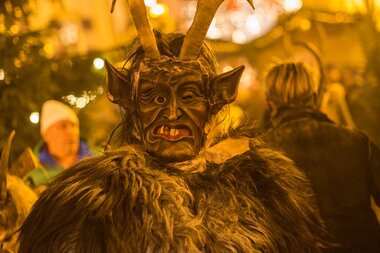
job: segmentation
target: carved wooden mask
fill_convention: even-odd
[[[217,75],[207,65],[201,52],[207,30],[217,9],[223,0],[214,1],[202,0],[198,2],[197,10],[193,24],[184,38],[179,56],[166,53],[162,55],[156,41],[156,36],[150,28],[146,13],[146,8],[143,0],[138,1],[130,0],[129,4],[137,29],[139,37],[144,53],[144,57],[138,61],[138,66],[129,69],[130,73],[123,73],[106,61],[107,77],[107,90],[108,98],[114,103],[118,104],[126,110],[135,111],[138,116],[138,128],[139,137],[148,152],[164,161],[175,162],[189,160],[196,156],[202,148],[204,140],[204,125],[212,114],[216,114],[223,106],[232,102],[236,99],[239,80],[244,70],[244,65],[223,74]],[[215,11],[205,13],[206,4]]]

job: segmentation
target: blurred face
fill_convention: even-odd
[[[208,117],[209,108],[202,82],[202,76],[197,70],[176,66],[176,71],[172,71],[166,74],[161,74],[152,80],[142,77],[139,87],[138,106],[142,124],[142,139],[148,151],[163,161],[172,162],[184,161],[192,158],[198,154],[203,144],[203,127]]]
[[[47,129],[43,137],[48,147],[49,153],[53,156],[62,159],[71,156],[77,155],[79,147],[79,125],[67,120],[63,120],[54,124]]]

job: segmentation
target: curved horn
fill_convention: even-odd
[[[0,203],[4,203],[6,199],[7,195],[7,190],[6,186],[7,186],[6,178],[8,167],[10,151],[12,141],[15,134],[15,133],[14,129],[9,136],[5,144],[1,155],[0,166]]]
[[[198,57],[199,53],[208,30],[217,10],[224,0],[198,0],[197,8],[193,22],[186,35],[183,44],[180,55],[180,59],[185,60],[192,60]],[[254,8],[252,0],[247,0],[250,5]]]
[[[112,3],[111,7],[111,11],[109,12],[113,13],[116,2],[116,0],[113,0]]]
[[[157,46],[155,37],[150,25],[145,4],[144,5],[144,0],[128,0],[128,3],[133,20],[143,48],[147,57],[153,59],[160,59],[160,54]]]

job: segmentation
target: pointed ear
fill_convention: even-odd
[[[128,80],[127,76],[118,70],[113,66],[105,59],[106,73],[106,78],[107,96],[109,100],[113,103],[118,104],[125,108],[131,106],[132,96],[132,83]]]
[[[245,66],[240,66],[228,72],[219,75],[214,79],[210,85],[210,93],[211,109],[211,113],[215,114],[225,105],[231,103],[235,100],[237,96],[238,86],[241,76],[244,70]]]

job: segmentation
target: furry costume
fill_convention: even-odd
[[[20,253],[106,252],[108,253],[147,252],[289,252],[294,253],[319,252],[323,243],[321,239],[324,235],[312,202],[311,191],[302,174],[294,167],[292,162],[280,154],[264,147],[258,143],[251,141],[251,149],[220,164],[208,163],[204,173],[192,173],[180,171],[172,167],[164,167],[137,147],[130,146],[116,151],[108,152],[101,156],[84,160],[60,175],[48,189],[41,196],[26,222],[21,233],[21,244]]]
[[[17,240],[18,230],[21,226],[26,218],[26,217],[37,198],[34,192],[28,187],[24,183],[20,178],[7,174],[10,150],[10,146],[15,132],[13,131],[8,138],[2,153],[0,163],[0,215],[0,252],[5,253],[17,252],[18,246]]]
[[[19,178],[15,176],[7,175],[7,194],[8,196],[5,204],[0,211],[0,241],[2,246],[2,250],[0,252],[17,252],[18,242],[17,243],[18,231],[25,220],[32,206],[37,198],[34,192]]]
[[[312,200],[310,187],[301,174],[287,158],[247,139],[238,138],[239,152],[229,152],[208,161],[210,147],[225,143],[220,141],[227,131],[220,131],[218,116],[224,106],[236,100],[238,84],[245,66],[217,75],[214,55],[203,41],[216,10],[223,0],[199,0],[193,24],[186,36],[154,32],[150,29],[143,0],[127,0],[139,35],[129,48],[125,69],[120,70],[107,63],[107,95],[110,100],[122,107],[124,121],[117,136],[121,149],[110,151],[101,156],[84,160],[61,174],[42,195],[25,222],[21,232],[20,253],[66,253],[191,252],[287,252],[296,253],[319,252],[324,242],[324,230]]]

